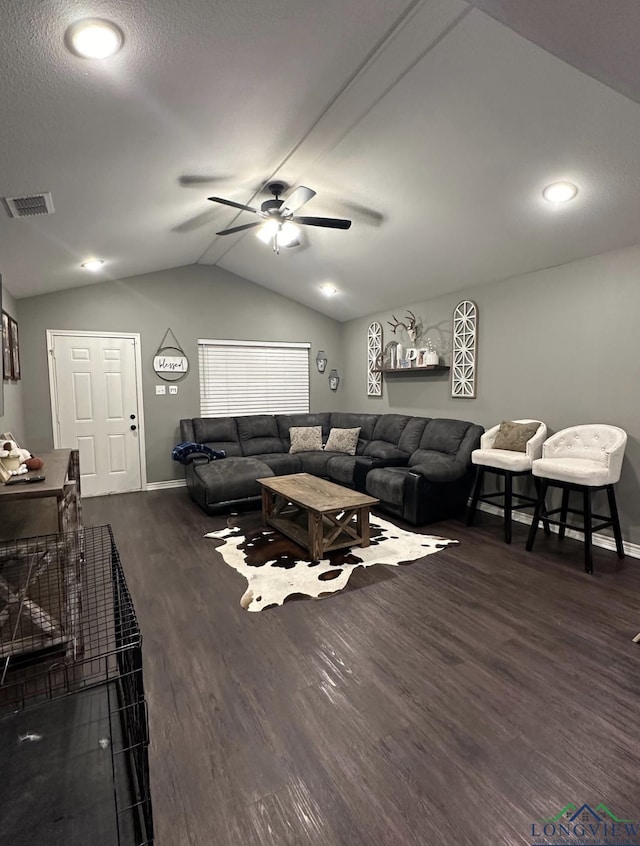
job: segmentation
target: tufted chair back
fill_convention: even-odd
[[[608,484],[613,484],[619,481],[627,438],[625,431],[618,427],[606,424],[586,424],[575,426],[559,431],[544,442],[542,458],[585,459],[603,464],[608,470]]]

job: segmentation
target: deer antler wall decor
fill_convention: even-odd
[[[406,331],[412,343],[415,344],[418,336],[418,320],[412,311],[408,310],[405,319],[408,322],[399,321],[393,313],[391,318],[396,322],[388,321],[388,324],[392,327],[394,334],[399,327],[403,327]]]

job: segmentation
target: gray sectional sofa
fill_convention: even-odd
[[[189,494],[205,511],[212,514],[257,503],[262,492],[256,479],[305,471],[366,493],[379,499],[381,509],[417,526],[463,513],[475,475],[470,453],[478,447],[483,427],[461,420],[425,418],[394,414],[322,412],[290,415],[260,415],[219,418],[194,418],[180,420],[181,441],[198,443],[226,453],[226,458],[211,461],[197,452],[185,461],[185,472]],[[355,456],[318,450],[290,454],[289,428],[301,426],[322,426],[323,444],[332,428],[346,429],[360,427],[360,435]]]

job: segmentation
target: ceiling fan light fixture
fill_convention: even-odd
[[[274,219],[266,221],[264,225],[260,227],[256,233],[256,235],[263,243],[268,244],[278,232],[278,221]]]
[[[67,30],[65,37],[68,48],[77,55],[83,58],[96,59],[104,59],[113,56],[122,46],[124,39],[123,33],[118,26],[109,21],[101,19],[85,19],[72,24]]]
[[[543,191],[543,197],[547,202],[555,204],[567,202],[575,198],[578,192],[578,187],[571,182],[561,181],[547,185]]]
[[[282,224],[277,233],[278,242],[280,246],[285,247],[292,246],[295,242],[299,243],[300,229],[291,222],[285,221]]]

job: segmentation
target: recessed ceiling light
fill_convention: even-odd
[[[104,264],[104,260],[98,259],[92,259],[85,262],[84,261],[81,265],[82,268],[93,272],[98,272]]]
[[[557,182],[547,186],[543,191],[543,196],[545,200],[551,203],[563,203],[573,199],[578,194],[578,188],[573,183],[567,182]]]
[[[327,296],[331,296],[336,294],[337,290],[335,286],[330,283],[325,283],[320,286],[320,290]]]
[[[116,25],[109,21],[100,19],[85,19],[70,26],[66,33],[67,46],[75,53],[83,58],[102,59],[112,56],[120,49],[124,40],[123,33]]]

